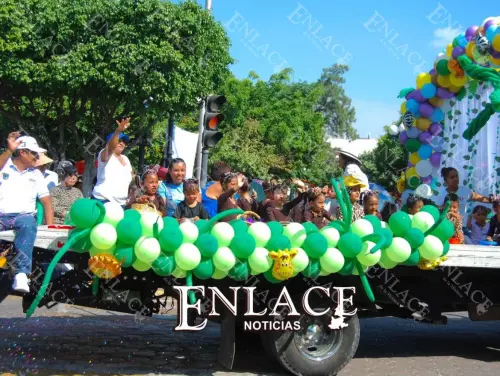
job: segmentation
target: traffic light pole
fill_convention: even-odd
[[[209,150],[207,148],[203,148],[202,153],[202,166],[201,171],[200,188],[204,188],[207,182],[208,161]]]
[[[196,167],[195,169],[196,179],[201,182],[202,166],[202,153],[203,145],[202,147],[203,141],[204,124],[205,110],[205,98],[203,98],[200,103],[199,115],[198,134],[198,142],[196,156]]]

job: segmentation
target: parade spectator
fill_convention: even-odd
[[[497,197],[497,199],[493,201],[493,210],[495,214],[496,215],[491,218],[487,236],[487,240],[497,242],[497,245],[500,241],[500,201]]]
[[[367,190],[361,193],[361,203],[362,203],[365,215],[372,215],[376,216],[380,220],[382,220],[382,216],[378,210],[379,204],[379,196],[377,191]]]
[[[362,163],[360,159],[353,153],[343,149],[338,152],[339,159],[339,163],[340,167],[344,170],[344,177],[352,176],[361,182],[361,192],[369,188],[369,184],[368,177],[362,172],[361,167]]]
[[[158,171],[160,166],[151,166],[146,168],[142,175],[137,179],[139,180],[131,190],[127,201],[126,208],[131,208],[133,204],[152,204],[162,216],[166,216],[166,206],[165,202],[158,192],[159,186]]]
[[[44,153],[40,153],[39,158],[34,166],[39,169],[47,183],[47,186],[49,190],[59,185],[59,178],[57,173],[49,169],[51,164],[53,163],[53,160]]]
[[[218,197],[222,194],[223,190],[220,182],[220,178],[223,173],[231,172],[231,167],[224,162],[219,161],[212,166],[210,176],[212,181],[208,182],[205,187],[201,190],[202,198],[202,203],[205,208],[210,216],[211,217],[215,216],[218,211]]]
[[[97,181],[92,193],[92,198],[96,199],[104,203],[109,202],[115,202],[124,208],[126,204],[129,192],[129,186],[133,177],[133,171],[129,159],[123,153],[130,138],[123,132],[129,127],[130,117],[121,121],[116,121],[117,127],[114,133],[109,134],[106,139],[106,145],[104,149],[100,151],[98,156]]]
[[[262,184],[263,192],[264,190],[265,197],[259,204],[258,210],[257,212],[260,217],[265,220],[266,220],[266,212],[267,206],[271,200],[273,200],[274,196],[274,192],[272,186],[269,182],[265,181]]]
[[[410,195],[409,196],[406,202],[406,206],[408,211],[408,214],[413,215],[417,214],[422,208],[424,206],[424,202],[422,198],[418,196]]]
[[[78,179],[76,167],[69,161],[61,161],[57,169],[61,180],[61,184],[55,187],[50,190],[50,195],[54,212],[54,224],[63,224],[72,204],[77,200],[83,197],[82,193],[79,189],[74,187]]]
[[[314,188],[306,194],[306,203],[302,207],[302,218],[295,217],[295,222],[312,222],[320,229],[324,227],[331,221],[335,220],[335,217],[330,214],[324,207],[325,200],[325,196],[320,188]]]
[[[197,179],[187,179],[183,185],[185,199],[177,205],[177,207],[173,216],[175,218],[181,223],[186,220],[190,220],[194,222],[198,221],[200,219],[208,219],[210,218],[209,214],[202,203],[198,201],[199,191],[199,185]]]
[[[184,160],[180,158],[175,158],[170,161],[167,174],[164,181],[160,185],[158,191],[159,194],[163,199],[166,205],[167,215],[172,217],[174,214],[178,204],[184,201],[185,197],[184,194],[183,183],[186,176],[186,164]]]
[[[451,205],[447,214],[447,219],[453,223],[455,232],[450,240],[450,243],[455,244],[464,244],[464,236],[462,228],[463,222],[462,217],[460,214],[460,207],[459,198],[456,194],[452,193],[445,196],[445,202],[450,200]]]
[[[237,203],[237,199],[234,197],[240,188],[243,186],[245,179],[243,175],[230,172],[226,172],[220,177],[220,181],[223,191],[223,193],[219,196],[218,201],[218,211],[219,213],[227,210],[239,208]],[[236,219],[237,215],[231,215],[220,220],[224,222],[229,222],[234,219]]]
[[[466,244],[471,244],[478,245],[480,241],[483,241],[487,240],[489,230],[489,226],[487,222],[486,222],[488,214],[490,213],[490,209],[482,205],[477,205],[473,210],[472,216],[469,216],[467,223],[467,227],[470,231],[470,237],[466,237]]]
[[[352,206],[352,212],[351,223],[364,216],[364,211],[363,207],[359,203],[361,189],[366,188],[365,183],[357,178],[353,176],[344,176],[344,182],[345,186],[349,195],[350,202]],[[342,220],[344,219],[341,209],[338,207],[336,215],[337,219]],[[350,203],[346,203],[347,206]]]
[[[251,185],[250,187],[251,182],[246,179],[245,180],[242,186],[239,190],[238,195],[239,193],[239,198],[237,199],[237,203],[240,208],[245,211],[251,211],[257,213],[259,205],[258,201],[256,199],[256,192],[251,190]]]
[[[6,150],[0,157],[0,231],[15,230],[14,249],[16,256],[13,261],[15,273],[12,290],[22,293],[29,293],[28,274],[31,274],[33,248],[37,232],[36,207],[36,200],[39,199],[44,208],[45,222],[49,225],[53,224],[53,210],[47,186],[42,174],[35,166],[40,152],[45,154],[46,150],[41,148],[33,137],[25,136],[20,137],[20,132],[11,132],[8,137]]]

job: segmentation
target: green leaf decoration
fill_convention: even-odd
[[[480,111],[479,110],[474,108],[474,109],[471,110],[472,113],[476,114]]]
[[[470,160],[471,159],[470,155],[465,155],[464,158],[466,160]]]
[[[458,139],[460,136],[457,134],[453,134],[452,137],[454,139]]]

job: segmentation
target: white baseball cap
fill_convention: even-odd
[[[39,146],[35,138],[28,136],[22,136],[17,139],[21,142],[17,149],[26,149],[39,153],[43,153],[47,152],[47,150],[40,147]]]

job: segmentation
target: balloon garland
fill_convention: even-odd
[[[256,222],[249,225],[239,218],[228,223],[218,221],[227,216],[244,213],[238,208],[220,213],[210,220],[200,220],[195,223],[185,222],[179,225],[176,219],[169,217],[161,218],[158,214],[130,209],[123,211],[120,206],[108,203],[104,205],[97,201],[84,198],[77,200],[70,209],[70,216],[75,228],[71,231],[67,242],[57,253],[47,269],[42,286],[26,315],[31,316],[43,297],[56,264],[68,250],[89,254],[89,270],[94,274],[92,290],[97,296],[99,279],[108,279],[118,276],[124,268],[132,268],[139,272],[152,271],[160,276],[172,276],[185,279],[188,286],[193,284],[193,276],[200,280],[231,278],[236,281],[244,281],[251,275],[262,275],[269,283],[280,283],[301,274],[308,279],[337,273],[341,275],[359,275],[363,288],[372,303],[375,299],[365,272],[368,268],[377,264],[384,268],[390,269],[400,264],[414,266],[427,262],[436,262],[448,252],[450,239],[454,231],[453,225],[445,217],[449,204],[441,216],[435,207],[426,206],[412,218],[404,212],[395,212],[386,223],[370,215],[352,222],[352,206],[342,180],[331,179],[345,220],[332,222],[320,230],[312,223],[290,223],[284,226],[277,222]],[[192,302],[195,294],[189,295]]]
[[[407,99],[401,106],[402,123],[408,129],[399,133],[399,140],[410,154],[408,168],[404,177],[401,182],[407,189],[414,190],[423,183],[434,187],[436,180],[432,176],[434,171],[440,166],[444,140],[442,138],[444,122],[444,114],[441,108],[445,100],[456,99],[461,100],[467,95],[466,85],[471,84],[477,85],[477,81],[491,83],[494,89],[489,98],[491,102],[486,104],[484,109],[480,112],[465,131],[463,137],[468,140],[475,136],[495,112],[500,114],[500,17],[491,17],[484,20],[482,26],[471,26],[465,32],[458,35],[437,57],[433,68],[428,72],[423,72],[418,75],[416,81],[416,88],[408,88],[401,90],[398,97]],[[389,128],[389,133],[394,136],[395,129]]]

